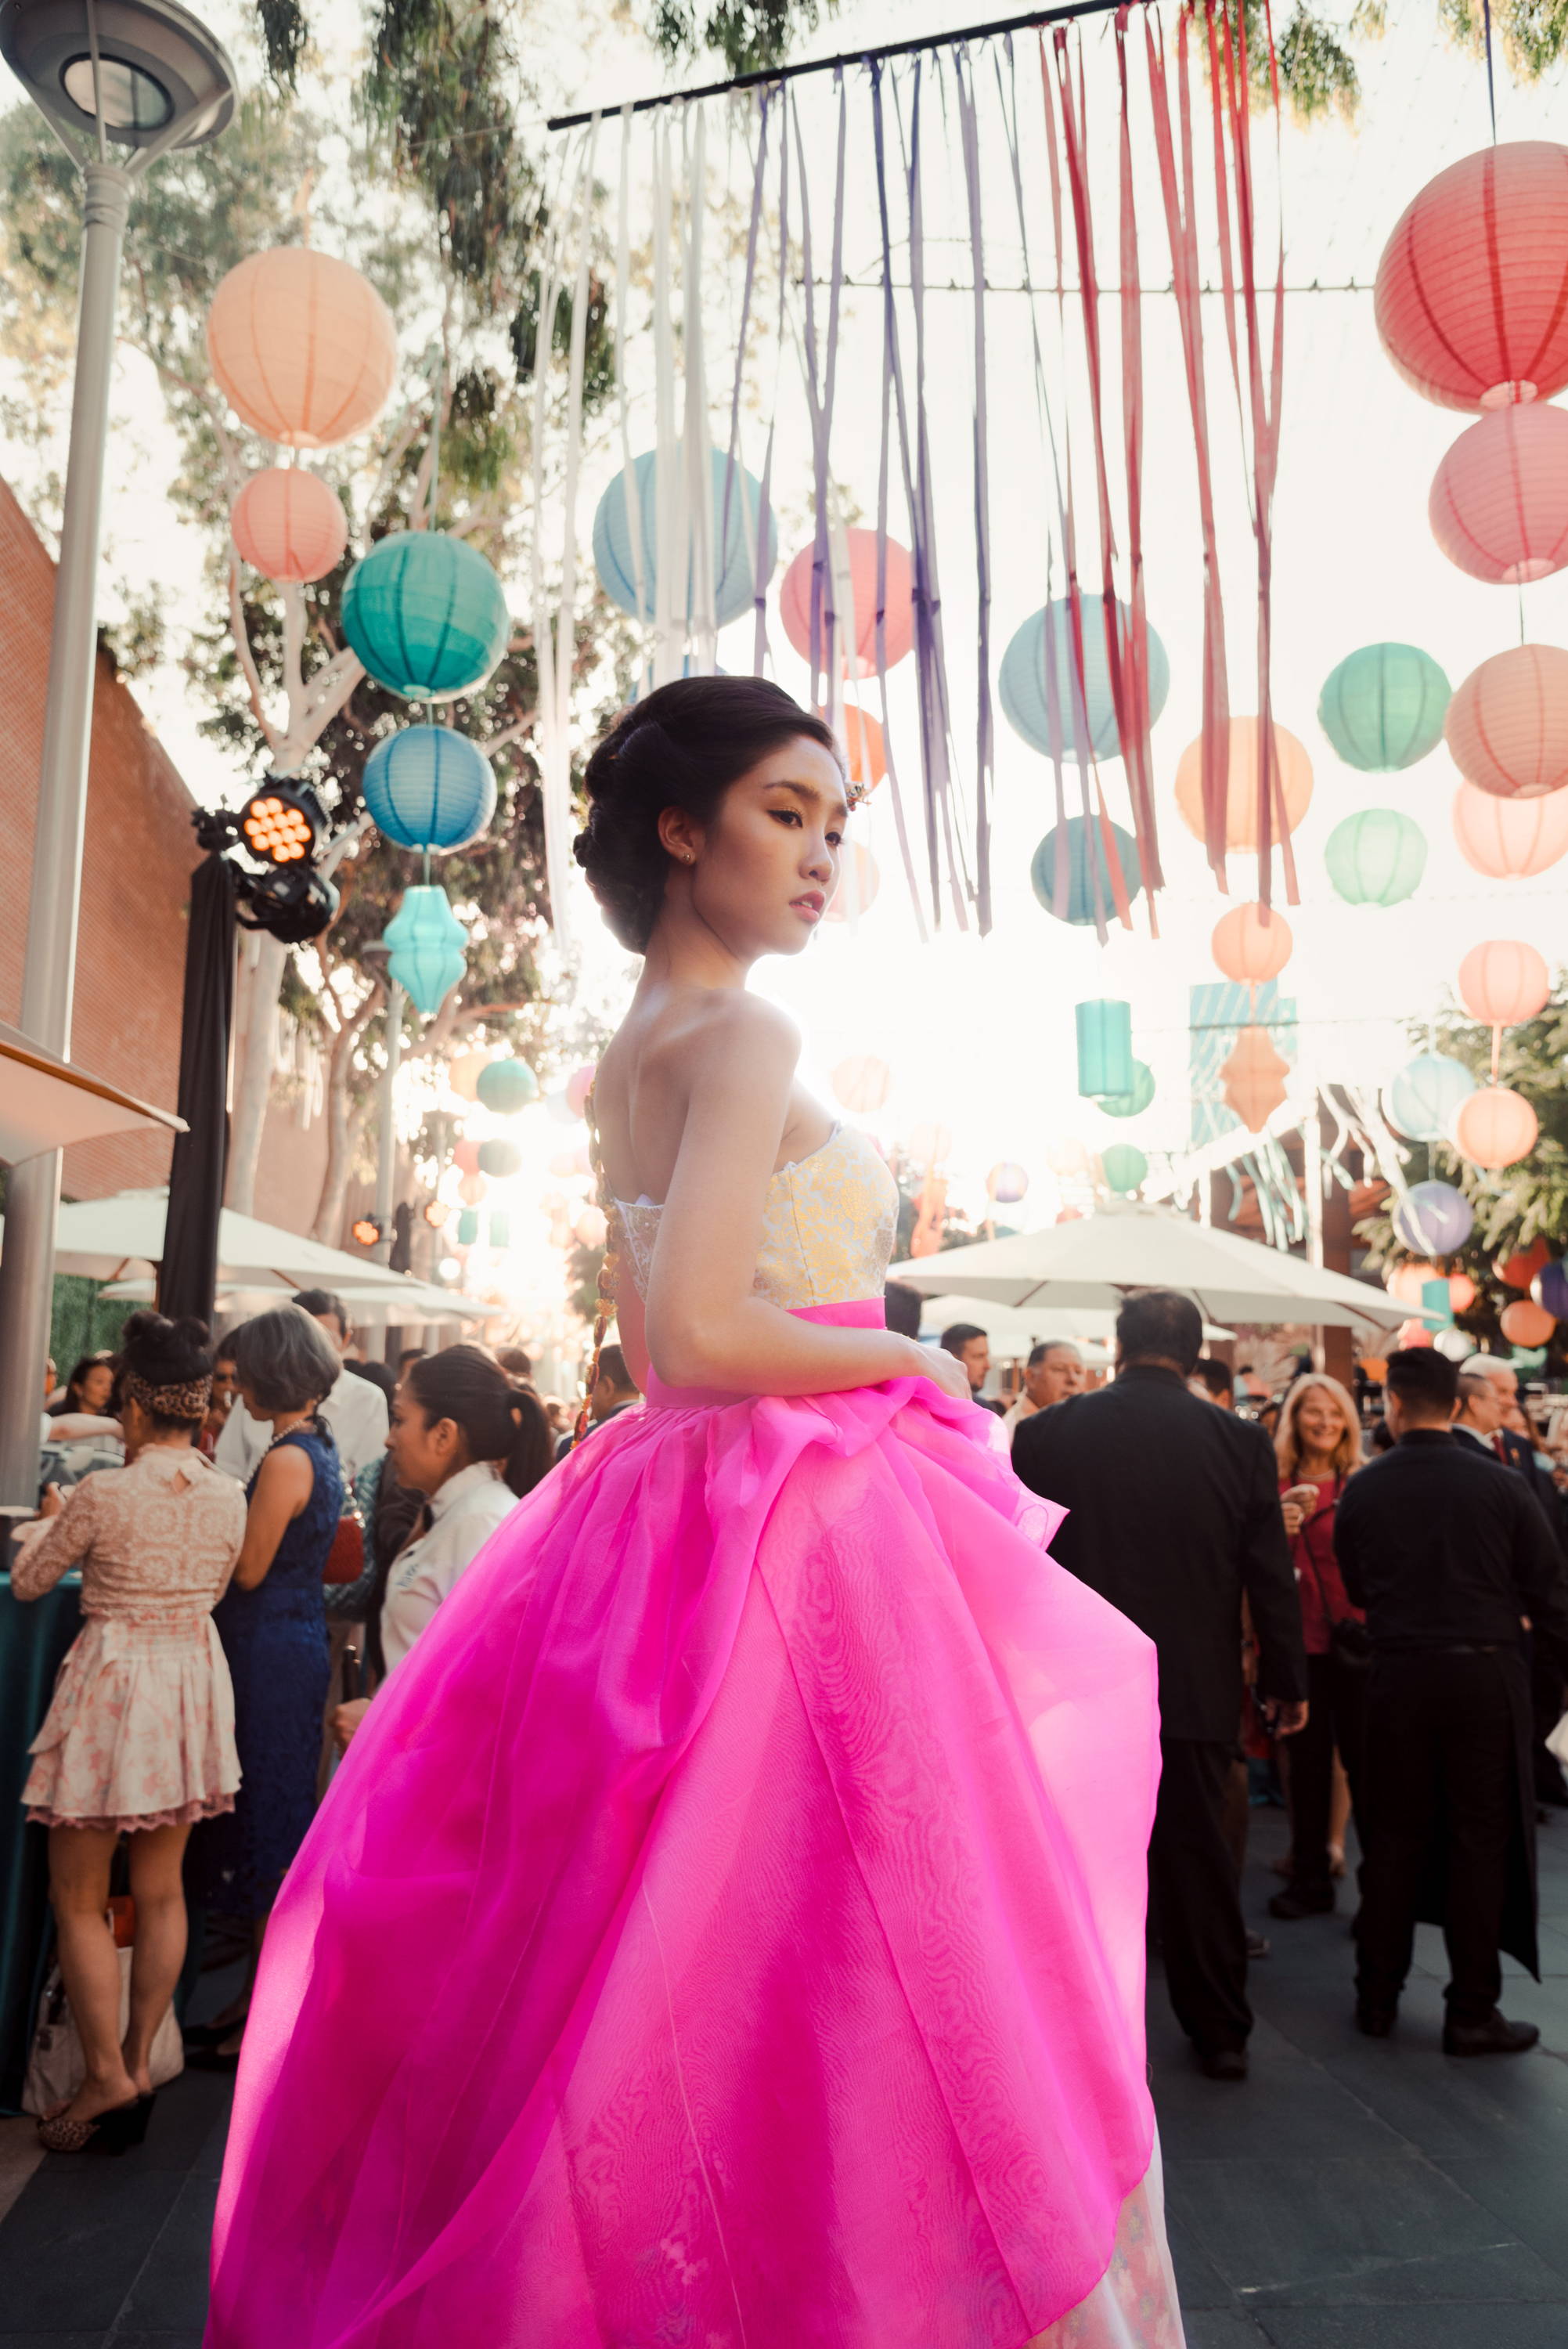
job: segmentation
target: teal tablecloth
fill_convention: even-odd
[[[9,1575],[0,1573],[0,2112],[17,2112],[30,2041],[39,1961],[47,1931],[46,1830],[25,1823],[20,1800],[29,1766],[28,1747],[47,1709],[57,1669],[81,1624],[80,1577],[73,1572],[38,1600],[23,1605],[11,1596]]]

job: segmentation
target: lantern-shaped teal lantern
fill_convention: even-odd
[[[1130,1195],[1138,1190],[1148,1175],[1150,1163],[1142,1151],[1130,1143],[1115,1143],[1101,1153],[1101,1166],[1106,1183],[1112,1191],[1123,1195]]]
[[[477,1097],[480,1104],[498,1116],[511,1117],[539,1099],[539,1088],[534,1073],[527,1062],[516,1059],[491,1061],[480,1073],[477,1081]]]
[[[481,1143],[479,1151],[479,1166],[483,1174],[500,1179],[507,1179],[520,1172],[522,1162],[521,1154],[516,1143],[501,1138],[490,1138]]]
[[[593,556],[605,593],[624,610],[648,626],[655,622],[658,610],[659,489],[656,454],[648,450],[634,461],[640,547],[634,547],[624,470],[617,472],[599,502],[593,528]],[[760,532],[761,485],[738,461],[731,468],[727,450],[710,449],[715,613],[719,626],[736,619],[754,606],[758,564],[764,581],[771,574],[774,558],[773,532]],[[669,599],[673,611],[688,624],[695,615],[696,519],[689,516],[682,538],[686,576]],[[676,450],[670,485],[677,497],[686,493],[684,451]],[[640,553],[641,591],[637,592]]]
[[[1052,755],[1054,727],[1063,757],[1078,757],[1080,746],[1079,709],[1069,603],[1065,597],[1053,602],[1024,622],[1008,644],[999,669],[998,696],[1005,715],[1025,741],[1045,756]],[[1119,758],[1120,750],[1106,640],[1103,598],[1093,594],[1080,596],[1084,668],[1082,713],[1087,720],[1088,750],[1098,759]],[[1162,712],[1170,688],[1170,662],[1159,636],[1147,629],[1149,717],[1151,725]],[[1124,645],[1132,625],[1130,607],[1119,603],[1120,632]]]
[[[457,1230],[457,1246],[467,1248],[477,1244],[480,1231],[480,1218],[478,1210],[474,1208],[464,1208],[459,1214]]]
[[[424,531],[393,533],[378,542],[350,573],[342,597],[344,636],[370,675],[387,688],[410,699],[442,699],[470,692],[494,671],[507,647],[511,626],[504,595],[494,569],[475,548],[443,533]]]
[[[1093,1097],[1129,1092],[1132,1086],[1134,1068],[1130,1030],[1130,1004],[1125,1001],[1095,999],[1075,1006],[1078,1059],[1078,1089],[1080,1095]]]
[[[1388,906],[1410,897],[1421,882],[1427,856],[1427,843],[1421,829],[1411,818],[1391,809],[1376,808],[1359,811],[1336,826],[1325,846],[1325,863],[1333,888],[1345,902]]]
[[[1326,680],[1319,698],[1318,719],[1340,760],[1362,772],[1400,771],[1428,755],[1440,740],[1451,688],[1439,665],[1419,648],[1398,643],[1379,643],[1357,649],[1339,663]]]
[[[1119,1119],[1137,1116],[1149,1107],[1154,1099],[1155,1081],[1151,1071],[1147,1064],[1136,1060],[1133,1063],[1133,1081],[1130,1090],[1099,1098],[1099,1106],[1105,1114]]]
[[[377,743],[365,765],[361,786],[366,810],[381,833],[397,845],[414,850],[446,851],[468,844],[489,829],[498,800],[495,779],[489,761],[472,740],[445,726],[432,723],[407,727]]]
[[[387,928],[384,942],[390,950],[389,975],[398,981],[421,1012],[433,1015],[465,973],[467,934],[451,909],[444,890],[438,885],[426,884],[407,888],[399,910]]]
[[[1079,816],[1068,818],[1061,852],[1065,866],[1065,903],[1058,916],[1076,926],[1095,923],[1098,913],[1108,921],[1115,915],[1115,905],[1100,824]],[[1054,827],[1037,845],[1031,865],[1031,883],[1037,900],[1047,912],[1057,914],[1056,894],[1061,827]],[[1122,827],[1113,824],[1108,827],[1128,900],[1135,899],[1141,887],[1135,841]]]
[[[1382,1106],[1387,1123],[1400,1135],[1418,1142],[1448,1142],[1454,1114],[1462,1102],[1476,1090],[1476,1079],[1466,1066],[1449,1055],[1430,1052],[1416,1056],[1398,1072],[1383,1091]]]

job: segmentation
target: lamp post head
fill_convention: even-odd
[[[106,160],[108,147],[126,151],[126,168],[136,171],[170,149],[197,146],[219,135],[233,116],[236,72],[225,50],[200,20],[173,0],[0,0],[0,53],[77,160]]]

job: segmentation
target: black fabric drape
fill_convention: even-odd
[[[160,1309],[171,1318],[192,1315],[210,1324],[213,1317],[219,1247],[219,1223],[224,1186],[229,1133],[227,1092],[234,972],[235,910],[232,869],[219,854],[211,853],[193,873],[185,968],[178,1109],[189,1130],[176,1136],[171,1163],[164,1252],[159,1284]]]

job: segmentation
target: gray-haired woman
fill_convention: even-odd
[[[333,1436],[318,1412],[342,1365],[315,1319],[292,1302],[253,1318],[232,1340],[239,1392],[253,1418],[272,1423],[272,1442],[249,1483],[245,1538],[228,1593],[213,1613],[235,1688],[235,1730],[242,1776],[234,1811],[205,1827],[192,1847],[196,1889],[210,1909],[253,1922],[253,1978],[267,1914],[315,1812],[321,1726],[331,1667],[321,1579],[342,1508],[342,1477]],[[236,2062],[251,1980],[241,1995],[211,2025],[187,2039],[196,2059],[225,2069]]]

